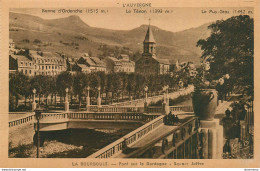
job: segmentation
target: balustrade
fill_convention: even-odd
[[[126,148],[124,147],[130,145],[133,143],[137,141],[141,138],[146,135],[150,132],[155,129],[160,125],[163,124],[163,116],[161,116],[144,125],[132,132],[121,138],[113,143],[90,156],[90,157],[103,158],[108,158],[113,156],[121,152]]]
[[[9,128],[11,128],[15,126],[18,126],[22,124],[30,122],[36,120],[34,118],[34,114],[32,114],[23,118],[18,119],[11,121],[9,121]]]

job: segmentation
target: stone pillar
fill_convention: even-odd
[[[101,107],[101,97],[100,92],[101,88],[99,86],[98,88],[98,92],[97,105],[99,107]]]
[[[89,93],[90,87],[88,85],[87,89],[87,93],[86,102],[86,111],[89,111],[90,102],[90,98]]]
[[[217,119],[215,119],[211,121],[201,120],[200,123],[201,124],[200,127],[201,131],[203,134],[203,148],[202,146],[203,152],[203,157],[206,159],[220,159],[222,158],[223,146],[223,127],[219,124],[219,120]]]
[[[144,88],[145,93],[144,106],[144,112],[147,113],[148,113],[148,95],[147,94],[148,88],[146,85]]]
[[[168,107],[169,105],[169,95],[168,91],[169,89],[167,85],[166,92],[166,101]]]
[[[168,86],[166,86],[162,89],[166,92],[164,93],[163,106],[163,114],[168,114],[170,110],[169,111],[169,106],[168,91]]]
[[[32,106],[32,110],[33,112],[36,108],[36,104],[37,105],[35,101],[35,99],[36,89],[34,87],[33,92],[33,99]]]
[[[65,90],[66,93],[65,100],[64,104],[65,102],[65,111],[69,111],[69,107],[68,94],[69,89],[67,87]]]

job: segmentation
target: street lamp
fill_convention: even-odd
[[[36,89],[34,88],[32,92],[33,92],[33,99],[32,106],[32,110],[33,112],[36,108],[36,104],[35,99]]]
[[[101,91],[100,93],[101,87],[99,85],[98,90],[98,94],[97,105],[100,106],[101,106]]]
[[[147,96],[148,86],[146,86],[144,87],[145,95],[145,100],[147,103]]]
[[[37,108],[35,110],[35,117],[37,121],[37,127],[36,125],[37,129],[37,158],[39,158],[39,154],[40,140],[40,124],[39,120],[41,119],[41,115],[43,110],[41,109],[39,105],[37,105]]]

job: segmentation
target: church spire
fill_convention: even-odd
[[[155,43],[155,40],[153,36],[152,31],[150,24],[150,20],[151,20],[149,17],[149,24],[147,32],[145,37],[144,42],[151,43]]]

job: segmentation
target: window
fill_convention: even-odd
[[[25,70],[25,74],[27,74],[27,70]]]
[[[47,65],[46,67],[46,71],[48,69]]]
[[[21,62],[21,65],[23,65],[23,62]]]
[[[42,70],[44,70],[44,66],[42,66]]]
[[[29,70],[29,74],[31,74],[31,70]]]
[[[25,62],[26,67],[27,66],[27,62]]]
[[[54,66],[52,66],[52,69],[54,69]]]
[[[49,69],[51,69],[51,66],[49,66]]]

